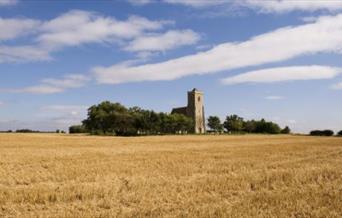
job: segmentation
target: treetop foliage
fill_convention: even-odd
[[[88,110],[88,118],[82,122],[86,131],[92,134],[128,136],[141,135],[173,134],[190,132],[193,126],[193,122],[192,119],[181,114],[177,114],[157,113],[152,110],[145,110],[138,107],[127,108],[119,103],[112,103],[108,101],[105,101],[99,104],[91,106]]]

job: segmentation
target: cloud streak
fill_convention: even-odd
[[[342,90],[342,82],[335,84],[330,88],[337,90]]]
[[[129,51],[163,51],[172,49],[180,47],[186,45],[192,45],[196,43],[200,40],[200,36],[192,30],[183,30],[175,31],[177,30],[172,30],[162,34],[156,34],[148,35],[136,38],[135,40],[131,41],[125,49]]]
[[[123,64],[114,65],[109,67],[95,67],[93,71],[99,83],[115,84],[131,82],[149,81],[168,80],[172,80],[187,76],[209,74],[250,66],[254,66],[288,60],[299,56],[308,55],[312,55],[323,52],[328,53],[334,53],[341,52],[342,48],[342,14],[334,16],[326,16],[318,18],[316,22],[294,27],[290,26],[254,37],[244,42],[231,42],[220,44],[205,52],[200,52],[196,54],[182,57],[158,63],[132,66]]]
[[[51,60],[51,53],[56,52],[66,47],[74,47],[92,43],[103,44],[113,44],[118,45],[124,50],[132,52],[149,51],[149,52],[170,50],[185,45],[195,44],[200,38],[198,34],[190,30],[170,30],[164,33],[161,33],[166,26],[174,25],[174,21],[164,20],[157,20],[153,21],[144,17],[136,16],[130,16],[125,20],[118,20],[114,17],[104,16],[98,13],[88,11],[76,10],[72,10],[53,19],[45,21],[23,18],[9,18],[11,19],[0,18],[0,28],[7,31],[0,31],[0,42],[15,40],[21,37],[28,36],[29,45],[0,45],[0,63],[9,62],[15,62]]]
[[[222,83],[226,85],[230,85],[246,83],[269,83],[289,81],[304,80],[311,80],[330,79],[334,78],[342,72],[342,68],[336,68],[325,66],[293,66],[291,67],[285,67],[265,69],[254,71],[249,72],[238,75],[231,77],[226,78],[222,80]]]
[[[284,13],[294,11],[308,11],[312,12],[321,10],[325,10],[333,12],[337,11],[342,9],[342,1],[316,0],[297,0],[234,0],[162,0],[158,1],[146,0],[128,0],[133,4],[137,5],[141,5],[158,2],[188,6],[201,9],[209,7],[215,7],[219,6],[236,8],[236,7],[253,9],[261,13]]]
[[[3,6],[9,6],[14,5],[18,3],[18,0],[0,0],[0,7]]]
[[[281,100],[285,98],[282,96],[276,96],[272,95],[274,96],[266,96],[265,99],[268,100]]]
[[[69,89],[79,88],[84,86],[90,79],[87,77],[83,75],[77,74],[71,74],[66,76],[61,79],[47,78],[49,79],[43,79],[40,84],[23,88],[17,89],[3,90],[5,91],[15,93],[20,93],[39,94],[51,94],[60,93],[65,91]]]

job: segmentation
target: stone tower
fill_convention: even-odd
[[[205,123],[204,107],[204,103],[203,92],[200,91],[195,88],[191,91],[188,92],[188,100],[187,111],[187,115],[193,119],[194,123],[194,133],[200,134],[206,132]]]
[[[184,115],[192,118],[194,122],[193,133],[200,134],[205,133],[206,131],[205,127],[204,104],[203,92],[200,91],[195,88],[194,90],[188,92],[188,105],[185,107],[173,108],[171,114],[175,113],[182,114]]]

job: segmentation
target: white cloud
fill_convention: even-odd
[[[18,0],[0,0],[0,7],[3,6],[8,6],[17,4]]]
[[[217,6],[230,7],[244,7],[252,9],[262,13],[283,13],[297,10],[304,11],[312,11],[325,10],[334,12],[342,9],[342,1],[336,0],[162,0],[158,1],[146,0],[130,0],[128,1],[134,4],[140,5],[157,2],[162,2],[172,4],[176,4],[188,6],[196,8],[201,8]]]
[[[17,93],[21,93],[42,94],[49,94],[60,93],[66,91],[67,89],[78,88],[79,88],[85,85],[89,80],[89,78],[83,75],[75,74],[70,74],[72,75],[68,75],[61,79],[55,79],[51,78],[42,80],[40,84],[34,86],[24,87],[26,88],[8,90],[6,91]]]
[[[260,12],[269,13],[283,13],[293,11],[295,10],[310,11],[326,10],[331,11],[337,11],[342,9],[342,1],[328,0],[266,0],[268,1],[260,0],[243,0],[241,1],[236,1],[237,4],[259,10]]]
[[[151,0],[127,0],[128,2],[134,5],[143,5],[148,4],[154,2]]]
[[[87,113],[87,108],[89,107],[82,105],[50,105],[40,108],[39,112],[36,116],[38,120],[42,119],[49,122],[51,125],[59,128],[66,129],[71,125],[80,124],[82,120],[86,119]]]
[[[30,32],[35,31],[40,24],[40,22],[36,20],[30,19],[6,19],[0,18],[0,29],[3,31],[0,31],[0,41],[2,41],[17,38],[15,37],[21,36],[25,34],[29,34]]]
[[[311,80],[326,79],[330,79],[335,77],[342,72],[342,69],[325,66],[295,66],[291,67],[285,67],[265,69],[245,73],[235,76],[226,78],[221,81],[225,84],[229,85],[245,83],[268,83],[288,81],[303,80]]]
[[[50,54],[68,46],[78,46],[91,43],[115,43],[125,48],[130,41],[142,37],[140,40],[149,40],[143,36],[147,37],[154,34],[155,38],[164,36],[166,39],[178,36],[177,40],[182,40],[180,44],[188,44],[187,40],[192,40],[185,37],[194,37],[195,33],[177,31],[166,34],[157,34],[154,32],[162,30],[165,26],[173,24],[173,21],[165,20],[161,20],[153,21],[143,17],[137,16],[131,16],[124,20],[118,20],[113,17],[107,17],[97,13],[93,12],[77,10],[72,10],[48,21],[42,21],[30,19],[8,19],[0,18],[0,28],[7,31],[0,31],[0,41],[15,39],[22,36],[29,35],[28,39],[32,41],[30,45],[0,45],[0,63],[7,62],[21,62],[39,60],[51,60]],[[167,46],[171,48],[176,47],[172,42],[168,42]],[[179,36],[183,32],[183,38]]]
[[[47,60],[51,60],[51,58],[48,51],[45,50],[39,47],[33,46],[1,46],[0,44],[0,63],[7,62],[21,62],[28,61]]]
[[[148,30],[159,30],[165,25],[171,23],[168,21],[151,21],[143,17],[135,16],[131,16],[125,21],[119,21],[111,17],[105,17],[95,13],[84,11],[75,10],[64,14],[52,20],[45,23],[40,29],[44,32],[38,37],[38,41],[44,45],[50,47],[75,46],[86,43],[94,43],[111,42],[124,39],[130,39],[138,36]]]
[[[48,105],[50,106],[45,106],[41,108],[41,110],[43,113],[47,113],[50,115],[62,115],[60,114],[67,115],[73,117],[80,117],[78,116],[83,115],[87,112],[87,108],[89,107],[82,105]]]
[[[180,4],[195,7],[204,7],[220,5],[227,3],[232,3],[232,1],[222,0],[163,0],[163,2],[173,4]]]
[[[142,36],[135,39],[129,43],[125,49],[129,51],[163,51],[172,49],[186,45],[191,45],[196,43],[200,40],[200,36],[192,30],[172,30],[162,34],[155,34]]]
[[[4,105],[5,103],[1,101],[0,102],[0,107]]]
[[[285,98],[282,96],[266,96],[265,99],[268,100],[280,100]]]
[[[337,90],[342,90],[342,82],[335,84],[330,88]]]
[[[314,23],[307,24],[294,27],[281,28],[271,32],[257,36],[245,42],[225,43],[218,45],[211,49],[205,52],[200,52],[196,54],[173,59],[163,62],[152,64],[137,65],[133,66],[120,64],[109,67],[95,67],[93,71],[99,83],[104,83],[115,84],[129,82],[148,81],[167,80],[171,80],[187,76],[214,73],[250,66],[257,66],[263,64],[282,61],[304,55],[311,55],[324,52],[330,53],[342,51],[342,13],[341,15],[321,17]]]

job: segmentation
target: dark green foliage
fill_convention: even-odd
[[[249,120],[249,121],[244,122],[243,128],[245,132],[250,133],[255,133],[256,131],[257,121],[253,120]]]
[[[192,119],[180,114],[175,114],[157,113],[153,111],[142,109],[138,107],[133,107],[128,109],[124,106],[118,103],[113,103],[106,101],[88,108],[88,118],[82,122],[85,128],[89,133],[99,135],[114,135],[125,136],[144,135],[167,134],[186,133],[191,130],[193,124]]]
[[[227,132],[234,133],[244,133],[242,132],[250,133],[271,134],[278,134],[282,131],[278,124],[264,120],[265,119],[257,120],[250,120],[244,121],[244,119],[236,115],[230,115],[232,116],[227,116],[225,121],[223,125]],[[285,127],[283,130],[287,135],[290,131],[289,127]]]
[[[230,115],[232,116],[227,116],[225,122],[223,124],[224,128],[228,131],[226,132],[241,132],[243,130],[243,126],[244,122],[243,118],[240,117],[236,115]]]
[[[335,133],[331,130],[314,130],[310,132],[310,135],[313,136],[333,136],[334,134]]]
[[[342,136],[342,130],[337,133],[338,136]]]
[[[69,128],[69,132],[70,134],[85,133],[87,132],[84,126],[82,125],[73,125],[75,126],[70,126]]]
[[[285,128],[281,130],[281,133],[284,134],[290,134],[291,132],[290,128],[287,126]]]
[[[208,121],[208,126],[211,130],[212,131],[216,133],[224,131],[223,130],[223,124],[221,122],[219,117],[215,116],[210,116],[207,121]]]
[[[18,133],[37,133],[40,131],[37,131],[29,129],[19,129],[15,131]]]
[[[271,122],[266,121],[263,119],[259,120],[261,121],[256,121],[256,126],[255,133],[263,133],[274,134],[278,134],[282,131],[281,130],[278,124]]]

